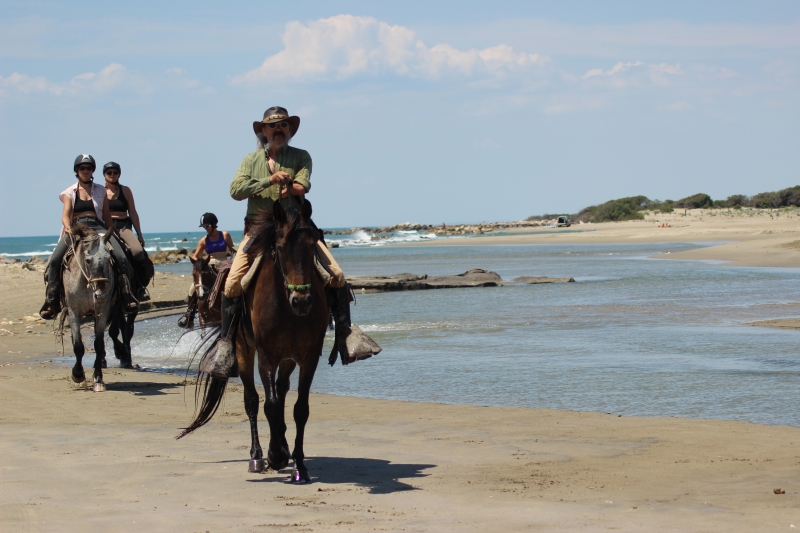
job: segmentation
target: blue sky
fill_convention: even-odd
[[[515,220],[534,214],[572,211],[613,198],[641,194],[664,200],[704,191],[716,198],[783,188],[800,183],[800,2],[548,2],[286,2],[282,3],[144,2],[121,6],[106,2],[4,2],[0,6],[0,174],[3,190],[0,236],[56,234],[60,223],[59,192],[74,181],[71,164],[78,153],[91,152],[100,164],[113,159],[123,166],[123,180],[135,193],[145,232],[193,230],[201,213],[215,211],[223,229],[240,229],[246,206],[229,198],[228,185],[242,157],[255,148],[251,125],[270,105],[283,105],[303,119],[293,145],[309,150],[314,160],[311,195],[317,223],[324,227],[379,225],[401,222],[444,223]]]

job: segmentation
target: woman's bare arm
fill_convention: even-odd
[[[190,255],[191,261],[197,261],[202,255],[206,242],[206,237],[204,236],[199,240],[196,250]]]
[[[138,213],[136,209],[133,194],[130,188],[126,186],[122,186],[128,200],[128,208],[129,216],[138,236],[138,240],[143,247],[145,244],[142,233],[140,225],[140,221]]]
[[[66,232],[71,232],[71,223],[73,208],[73,201],[68,197],[64,196],[61,198],[63,203],[62,220],[62,224]]]

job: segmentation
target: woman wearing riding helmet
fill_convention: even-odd
[[[232,254],[236,252],[230,233],[225,231],[221,231],[217,229],[218,221],[217,216],[208,212],[203,214],[200,220],[200,227],[204,228],[207,232],[207,236],[202,237],[198,243],[196,250],[190,256],[193,262],[203,256],[203,250],[212,259],[219,261],[225,261],[229,252]]]
[[[59,196],[63,204],[62,219],[62,233],[58,243],[49,260],[48,265],[46,300],[40,312],[40,316],[45,319],[52,319],[60,312],[61,296],[61,264],[71,242],[71,227],[74,222],[81,222],[102,235],[113,230],[105,188],[93,182],[93,173],[97,167],[94,158],[88,154],[81,154],[75,160],[74,169],[78,182],[65,190]],[[138,302],[130,292],[129,281],[129,264],[121,247],[116,239],[112,238],[108,242],[113,246],[112,254],[118,266],[121,290],[126,311],[135,311],[138,307]]]
[[[120,185],[121,168],[119,164],[113,161],[105,164],[103,168],[103,173],[105,180],[106,195],[114,228],[121,239],[125,242],[131,253],[133,265],[140,285],[138,300],[143,301],[150,299],[145,289],[153,277],[154,269],[144,249],[145,242],[141,230],[139,217],[135,205],[133,194],[129,186]],[[138,238],[134,234],[131,228],[135,228]]]

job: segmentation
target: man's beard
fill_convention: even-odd
[[[272,147],[272,143],[268,141],[263,135],[259,135],[257,145],[258,149],[263,149],[268,150]],[[282,147],[290,146],[289,145],[292,139],[292,135],[286,134],[283,141]],[[274,142],[274,136],[273,139]]]

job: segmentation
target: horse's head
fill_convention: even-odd
[[[212,274],[209,265],[210,257],[202,257],[195,260],[191,260],[193,265],[193,270],[192,274],[195,287],[195,292],[199,301],[203,301],[207,298],[210,291]]]
[[[111,297],[113,290],[113,273],[111,265],[111,256],[106,246],[113,233],[109,230],[103,237],[87,226],[81,223],[77,223],[72,225],[72,233],[75,244],[75,259],[78,263],[88,289],[92,290],[92,296],[95,302],[104,301]]]
[[[301,212],[293,207],[284,210],[278,201],[274,203],[273,214],[275,225],[275,245],[276,255],[275,259],[281,273],[291,307],[294,313],[301,317],[310,314],[312,303],[311,288],[315,275],[314,261],[316,244],[319,239],[318,233],[311,222],[311,204],[305,200]]]

